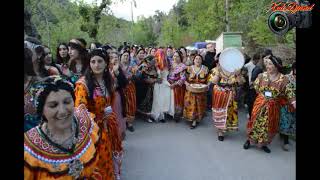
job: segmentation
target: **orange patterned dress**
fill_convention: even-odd
[[[113,166],[111,162],[112,160],[111,148],[103,151],[99,150],[99,147],[101,143],[100,139],[101,137],[100,130],[96,123],[92,119],[88,111],[84,106],[75,107],[75,118],[77,122],[79,132],[74,151],[72,154],[62,151],[48,141],[39,125],[31,129],[24,134],[24,179],[27,180],[33,179],[35,180],[39,179],[52,180],[72,180],[76,177],[69,173],[70,170],[76,170],[71,166],[74,164],[82,165],[83,169],[79,171],[79,179],[108,180],[114,180]]]
[[[133,73],[132,66],[129,66],[128,69],[123,69],[123,71],[129,83],[128,84],[124,89],[125,103],[125,110],[126,118],[128,123],[133,123],[133,122],[135,118],[136,108],[136,90],[134,82],[132,78],[133,78]]]
[[[232,75],[229,76],[225,74],[219,65],[211,70],[211,72],[208,77],[208,81],[212,82],[214,77],[217,76],[219,77],[219,83],[225,83],[234,84],[231,86],[223,87],[217,84],[213,86],[212,105],[212,120],[215,127],[219,130],[223,132],[230,131],[234,131],[238,130],[238,105],[235,99],[236,93],[236,88],[235,84],[243,82],[244,80],[242,76],[238,76]]]
[[[185,91],[185,87],[184,83],[186,79],[185,75],[185,71],[187,67],[182,63],[181,63],[175,67],[172,67],[172,68],[169,73],[168,78],[168,82],[171,84],[175,83],[178,85],[173,88],[174,94],[174,100],[175,112],[175,116],[180,117],[182,116],[184,104]]]
[[[184,99],[184,107],[183,116],[187,121],[191,121],[196,120],[194,121],[200,122],[203,117],[204,117],[206,108],[207,98],[207,92],[199,93],[194,93],[187,90],[186,91]],[[187,71],[187,82],[191,84],[197,83],[198,84],[207,84],[207,77],[209,72],[207,67],[203,65],[201,67],[199,71],[197,72],[195,71],[195,67],[193,64],[192,66],[188,66]]]
[[[248,122],[247,127],[247,132],[248,138],[251,143],[255,143],[259,146],[267,145],[271,143],[273,138],[279,130],[280,111],[280,107],[281,99],[285,97],[291,102],[295,100],[295,93],[294,89],[290,84],[288,79],[285,75],[281,74],[279,78],[275,81],[269,83],[268,77],[267,72],[260,74],[254,83],[254,87],[258,95],[255,101],[253,106],[252,115]]]
[[[116,117],[116,114],[113,112],[105,118],[104,114],[104,110],[106,106],[111,106],[111,97],[103,95],[101,90],[97,86],[94,90],[93,99],[89,99],[89,91],[84,77],[82,77],[76,82],[75,95],[76,97],[75,104],[76,107],[83,103],[88,109],[92,113],[95,115],[95,121],[102,130],[101,146],[101,150],[106,149],[111,145],[112,151],[113,159],[116,178],[120,176],[121,163],[123,154],[123,151],[121,139],[121,134],[120,134]],[[105,127],[104,122],[107,122],[107,127]],[[110,163],[112,162],[107,162]]]

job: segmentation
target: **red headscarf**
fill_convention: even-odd
[[[164,51],[165,50],[159,49],[158,49],[155,54],[156,65],[157,69],[161,70],[161,71],[168,67],[167,60],[166,62],[166,57]]]

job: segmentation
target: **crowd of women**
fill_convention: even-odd
[[[244,145],[245,150],[249,148],[251,144],[256,144],[266,152],[271,152],[267,146],[279,131],[284,139],[284,149],[289,150],[289,136],[295,135],[295,63],[291,74],[285,75],[281,73],[282,62],[269,51],[262,54],[256,54],[250,62],[243,69],[231,74],[225,73],[219,65],[219,54],[215,54],[212,42],[207,45],[207,54],[201,54],[196,51],[188,52],[185,48],[161,47],[122,46],[118,49],[111,46],[92,43],[88,50],[85,39],[72,39],[67,43],[60,43],[56,50],[56,59],[52,57],[50,48],[31,41],[25,41],[24,80],[24,114],[24,158],[25,164],[24,171],[25,179],[121,179],[121,165],[123,157],[123,148],[122,143],[126,135],[126,129],[131,132],[135,131],[133,124],[137,116],[149,123],[158,122],[164,123],[171,119],[178,123],[182,120],[189,121],[191,129],[195,129],[205,116],[207,110],[212,108],[212,120],[220,141],[224,141],[224,135],[229,131],[238,130],[238,105],[241,92],[245,92],[246,102],[250,114],[247,126],[247,140]],[[202,84],[207,86],[206,92],[194,93],[190,88],[194,84]]]

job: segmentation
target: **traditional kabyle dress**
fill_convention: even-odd
[[[285,135],[294,136],[296,135],[296,114],[295,110],[285,97],[284,99],[283,97],[283,105],[280,110],[280,130],[279,128],[280,133]],[[289,82],[288,87],[289,87],[294,90],[294,94],[296,91],[296,80],[294,76],[295,75],[290,74],[288,75],[286,75],[289,80]]]
[[[24,134],[24,179],[27,180],[33,179],[46,180],[61,180],[84,179],[114,180],[113,167],[104,163],[112,161],[111,154],[107,156],[99,150],[100,136],[100,130],[96,123],[91,118],[89,113],[83,105],[75,108],[74,119],[75,135],[74,142],[75,144],[73,149],[63,149],[51,141],[43,131],[40,125],[33,128]]]
[[[24,94],[24,132],[26,132],[32,128],[36,126],[40,123],[41,118],[37,113],[36,108],[34,103],[34,99],[33,99],[36,88],[36,83],[35,85],[36,79],[37,78],[33,77],[32,78],[29,83],[28,87],[26,87]]]
[[[252,115],[247,125],[247,135],[250,142],[262,146],[270,144],[273,138],[278,132],[279,128],[280,110],[280,100],[283,96],[287,98],[289,102],[293,102],[295,99],[295,93],[294,89],[290,84],[288,78],[282,74],[280,74],[280,77],[276,80],[270,83],[267,72],[260,74],[254,83],[254,87],[258,95],[255,101],[253,106]]]
[[[214,76],[218,76],[219,80],[218,84],[215,84],[213,88],[212,103],[212,118],[214,126],[219,130],[223,132],[229,131],[233,131],[238,130],[238,108],[237,103],[235,99],[236,91],[236,85],[241,81],[243,77],[241,76],[236,77],[235,75],[226,75],[220,67],[219,65],[211,70],[208,80],[212,82]],[[223,86],[224,83],[232,84],[232,86]]]
[[[173,88],[174,94],[175,117],[181,117],[183,112],[184,104],[185,91],[185,87],[184,83],[186,79],[185,72],[186,68],[185,64],[181,63],[175,67],[172,66],[168,76],[168,81],[170,84],[177,83],[178,85]]]
[[[134,82],[132,70],[132,66],[129,65],[127,69],[122,68],[123,71],[128,81],[128,85],[123,90],[125,98],[125,109],[126,118],[128,123],[133,123],[133,122],[135,118],[136,108],[136,90]]]
[[[122,160],[123,155],[123,151],[121,139],[121,135],[118,128],[118,122],[117,124],[116,114],[113,112],[106,117],[105,116],[105,108],[111,105],[111,96],[107,90],[102,90],[99,86],[94,89],[93,96],[93,100],[89,99],[89,92],[88,88],[86,84],[85,77],[81,77],[76,83],[75,94],[76,98],[75,103],[75,107],[79,106],[79,105],[83,104],[87,107],[89,112],[93,113],[95,116],[95,121],[98,125],[101,130],[102,137],[100,141],[102,145],[100,151],[107,151],[104,153],[109,153],[109,147],[113,148],[112,149],[112,153],[114,169],[116,178],[119,179]],[[112,163],[106,158],[106,163],[108,164]],[[103,124],[107,121],[107,127]]]
[[[204,117],[206,109],[207,97],[207,92],[199,93],[194,93],[187,90],[186,91],[184,99],[184,106],[183,117],[188,121],[195,121],[200,122],[203,117]],[[200,71],[196,72],[195,69],[195,65],[194,65],[187,67],[187,79],[186,81],[191,84],[207,84],[207,77],[209,73],[209,71],[207,67],[203,65],[201,65]]]

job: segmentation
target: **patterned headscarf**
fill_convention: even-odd
[[[158,49],[155,54],[156,66],[156,67],[162,71],[164,68],[168,67],[168,65],[166,60],[166,56],[165,55],[164,50],[160,49]]]
[[[30,89],[30,90],[34,104],[37,109],[38,114],[40,113],[41,115],[44,103],[46,97],[44,97],[45,92],[48,93],[55,89],[68,89],[73,92],[74,90],[74,85],[70,82],[68,80],[64,79],[61,76],[55,75],[54,76],[50,76],[35,84],[33,88]],[[74,99],[74,93],[71,94],[73,98]],[[64,86],[64,88],[61,87]]]

